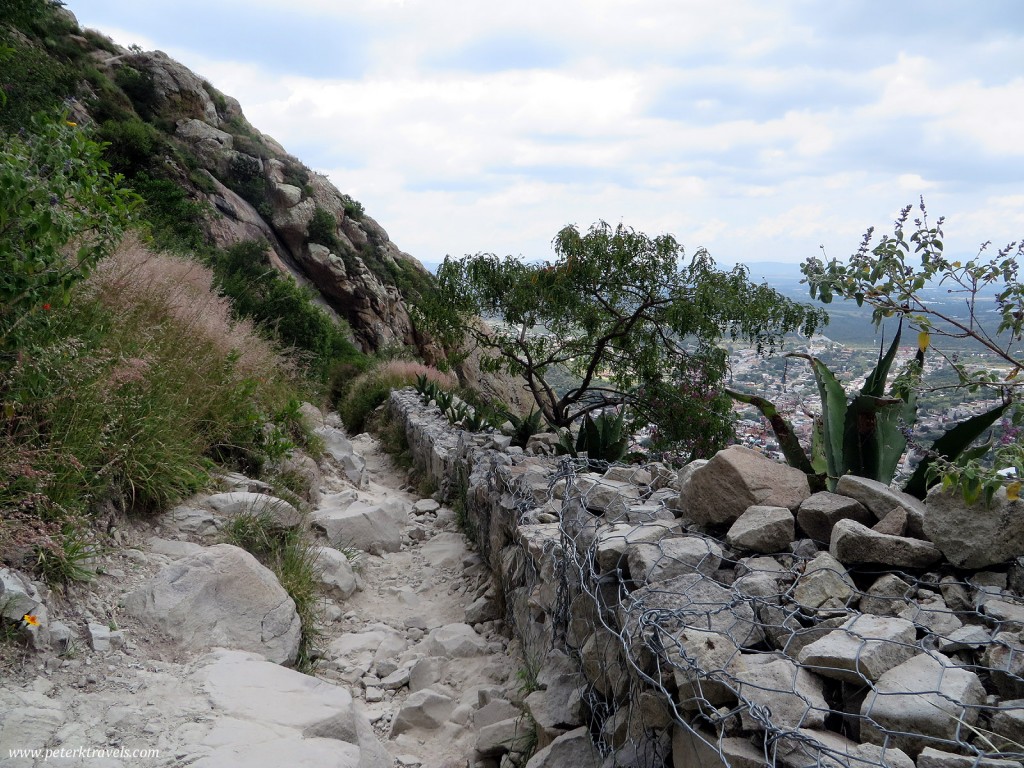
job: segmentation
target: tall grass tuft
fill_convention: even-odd
[[[418,378],[425,375],[429,381],[436,383],[441,391],[450,392],[458,387],[458,381],[451,375],[417,362],[402,360],[390,360],[363,373],[353,379],[344,398],[337,405],[339,413],[349,433],[354,434],[364,431],[367,418],[373,410],[383,403],[392,389],[397,389],[416,385]]]
[[[15,511],[54,522],[88,514],[105,505],[145,512],[163,509],[204,484],[212,459],[226,460],[244,470],[258,469],[269,459],[279,458],[297,438],[291,415],[296,409],[292,364],[246,322],[232,319],[230,304],[213,290],[211,271],[186,259],[153,253],[129,237],[72,296],[67,306],[45,306],[28,320],[17,354],[0,362],[0,521]],[[11,562],[10,552],[0,552],[0,559]]]

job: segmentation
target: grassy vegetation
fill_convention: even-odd
[[[356,434],[365,430],[367,419],[372,412],[385,401],[391,390],[416,385],[417,377],[425,375],[445,391],[454,391],[458,382],[451,376],[420,363],[400,360],[391,360],[374,366],[352,380],[343,398],[335,404],[349,434]]]
[[[256,511],[234,517],[225,530],[227,541],[248,551],[274,572],[282,586],[293,600],[301,622],[300,646],[296,666],[300,671],[312,672],[316,665],[319,644],[323,637],[320,594],[317,576],[317,552],[302,526],[285,530],[276,525],[270,515]]]

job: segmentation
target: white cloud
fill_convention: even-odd
[[[1002,23],[965,41],[953,26],[944,31],[938,8],[928,38],[848,20],[843,9],[794,2],[709,4],[701,0],[575,0],[494,4],[462,0],[262,0],[210,2],[206,24],[230,30],[233,15],[256,11],[325,30],[360,29],[359,72],[332,72],[338,49],[302,51],[307,63],[320,57],[332,75],[285,73],[258,56],[261,45],[245,49],[251,60],[232,59],[198,39],[176,47],[172,26],[103,27],[121,43],[163,48],[241,102],[251,122],[362,201],[402,248],[426,260],[482,250],[546,256],[554,233],[565,224],[621,219],[641,230],[673,232],[691,249],[704,244],[722,261],[749,259],[797,260],[816,253],[819,242],[842,255],[855,248],[865,226],[886,224],[899,207],[927,191],[934,211],[957,216],[958,234],[1002,238],[1023,223],[1011,180],[1024,174],[1019,128],[1024,120],[1024,80],[995,65],[1019,49],[1021,33]],[[501,68],[503,43],[522,66]],[[174,17],[170,0],[153,0],[150,6]],[[71,8],[86,22],[99,5]],[[119,0],[103,0],[113,17]],[[1007,178],[993,180],[987,162]],[[273,28],[263,48],[274,50]]]

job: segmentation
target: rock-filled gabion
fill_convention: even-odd
[[[998,495],[992,505],[967,508],[952,495],[935,491],[924,503],[867,479],[843,477],[835,493],[811,493],[803,474],[737,445],[678,471],[658,463],[593,469],[592,463],[547,455],[543,440],[522,452],[496,436],[458,432],[408,391],[393,393],[389,407],[403,420],[417,463],[465,504],[467,522],[502,591],[506,612],[541,669],[538,688],[524,702],[537,724],[540,747],[585,725],[598,737],[595,766],[918,766],[1024,766],[1024,508]]]

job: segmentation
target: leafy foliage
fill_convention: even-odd
[[[812,295],[829,304],[835,296],[872,307],[875,324],[887,317],[905,318],[918,333],[921,347],[930,347],[957,371],[960,389],[967,394],[983,388],[995,391],[1006,407],[1000,414],[1012,409],[1014,430],[1023,419],[1020,408],[1024,363],[1024,284],[1020,279],[1019,265],[1024,252],[1024,241],[1009,243],[990,257],[986,256],[990,243],[983,244],[974,258],[948,257],[944,250],[943,218],[931,225],[923,199],[919,206],[920,216],[910,221],[912,206],[905,207],[894,223],[893,236],[884,236],[872,247],[874,228],[868,229],[857,252],[844,263],[837,260],[810,259],[801,267]],[[987,467],[981,457],[968,454],[957,464],[938,454],[928,454],[934,464],[928,471],[941,475],[945,485],[959,485],[969,501],[983,493],[990,498],[1001,485],[1014,486],[1024,474],[1024,448],[1018,439],[999,446],[986,457],[995,463]],[[955,354],[942,350],[942,339],[970,340],[1002,363],[1002,370],[970,370]],[[929,290],[939,286],[960,300],[953,304],[937,301]]]
[[[903,373],[895,380],[887,397],[885,391],[886,383],[901,340],[902,323],[886,352],[879,352],[879,361],[867,377],[859,393],[849,397],[842,384],[819,358],[800,353],[791,353],[786,356],[806,359],[812,367],[821,400],[821,414],[816,418],[811,458],[806,456],[790,424],[769,400],[729,390],[725,391],[734,399],[757,407],[770,422],[789,464],[807,473],[813,488],[834,491],[839,478],[845,474],[853,474],[890,484],[907,446],[907,438],[917,418],[917,392],[920,382],[926,348],[922,345]],[[1007,404],[1001,404],[985,413],[963,421],[937,440],[903,489],[919,498],[923,498],[929,486],[936,481],[930,470],[934,461],[953,462],[1006,411]]]
[[[33,119],[30,133],[8,136],[0,147],[0,349],[13,343],[12,331],[39,307],[68,304],[72,287],[90,274],[100,260],[111,252],[125,230],[138,199],[121,185],[101,157],[101,146],[61,115]],[[63,250],[69,242],[77,243],[70,259]]]
[[[271,266],[265,246],[251,241],[238,244],[215,256],[213,265],[221,290],[233,300],[235,310],[240,316],[250,318],[268,328],[284,345],[308,352],[311,358],[311,368],[322,378],[326,378],[331,367],[341,361],[360,362],[363,356],[349,340],[344,326],[337,323],[313,302],[313,294]]]
[[[574,445],[571,439],[571,434],[567,430],[561,434],[556,450],[560,454],[567,454],[577,457],[581,454],[585,453],[589,461],[599,464],[620,461],[629,447],[629,435],[625,428],[625,422],[623,413],[614,414],[602,413],[594,420],[589,413],[584,416]]]
[[[728,417],[720,401],[708,406],[719,390],[724,367],[711,371],[696,394],[679,386],[694,367],[716,359],[713,349],[722,336],[747,339],[761,350],[775,347],[786,332],[799,329],[808,334],[825,320],[824,312],[793,303],[766,285],[751,284],[743,266],[723,273],[702,249],[684,264],[682,248],[671,235],[651,237],[620,224],[614,228],[601,221],[584,234],[572,226],[562,229],[554,239],[555,263],[528,264],[483,253],[462,260],[446,259],[438,273],[439,298],[424,302],[424,321],[454,350],[465,337],[489,352],[490,368],[522,377],[543,418],[554,427],[565,427],[595,410],[627,404],[640,417],[655,418],[672,440],[684,442],[697,431],[708,432],[701,424],[688,433],[685,420],[697,411],[719,421],[720,432],[728,432]],[[548,379],[554,372],[568,368],[579,382],[565,392],[557,392]],[[477,317],[497,317],[498,325],[491,333],[480,326]]]

